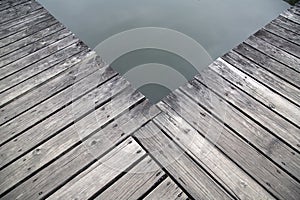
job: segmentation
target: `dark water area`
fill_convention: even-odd
[[[43,5],[59,20],[65,25],[91,48],[93,49],[117,71],[123,75],[148,98],[154,103],[190,79],[214,60],[228,51],[269,22],[291,5],[281,0],[158,0],[37,0]]]

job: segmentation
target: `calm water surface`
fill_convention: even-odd
[[[104,48],[95,49],[105,60],[107,52],[113,53],[117,52],[118,57],[112,61],[108,59],[114,69],[118,71],[125,76],[128,80],[154,103],[156,102],[173,90],[177,88],[198,73],[199,69],[206,67],[211,61],[219,57],[240,43],[267,23],[278,16],[281,12],[289,7],[287,3],[281,0],[37,0],[42,4],[58,19],[90,47],[94,48],[106,41],[113,36],[121,33],[125,31],[143,27],[159,27],[177,31],[194,40],[206,50],[207,54],[195,52],[191,49],[189,53],[199,54],[198,58],[191,56],[199,61],[200,68],[195,66],[184,56],[174,52],[147,46],[143,48],[135,49],[129,49],[120,56],[118,51],[128,44],[128,39],[123,36],[124,41],[120,41],[116,44],[110,44]],[[177,39],[170,37],[158,38],[162,44],[167,40],[172,43],[178,48],[177,42],[184,50],[184,41],[173,41]],[[150,31],[149,35],[145,34],[141,37],[145,39],[154,35]]]

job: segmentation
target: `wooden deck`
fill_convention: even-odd
[[[39,4],[33,0],[0,0],[0,193],[0,199],[155,199],[267,199],[300,200],[300,4],[291,8],[212,64],[204,71],[187,84],[179,88],[155,106],[151,106],[145,97],[133,89],[128,82],[109,67],[92,51],[52,16]]]

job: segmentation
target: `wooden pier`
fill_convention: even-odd
[[[0,0],[0,188],[0,198],[9,200],[14,199],[131,199],[267,199],[300,200],[300,4],[290,8],[260,30],[217,60],[191,81],[178,89],[157,104],[153,106],[122,77],[108,66],[91,50],[34,0]]]

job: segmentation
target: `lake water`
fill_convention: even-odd
[[[103,59],[124,76],[141,92],[154,103],[158,101],[172,91],[190,79],[215,59],[221,56],[273,19],[277,17],[281,12],[290,6],[282,0],[37,0],[43,5],[59,20],[65,25],[91,48],[96,50]]]

